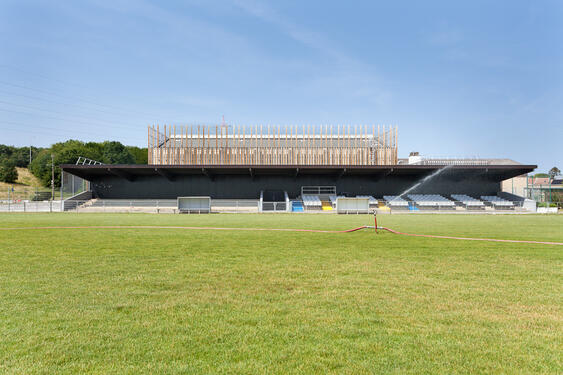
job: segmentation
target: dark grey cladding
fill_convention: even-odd
[[[63,170],[91,181],[94,197],[109,199],[174,199],[179,196],[210,196],[217,199],[257,199],[261,190],[286,190],[292,199],[300,194],[301,186],[336,186],[338,194],[355,195],[372,195],[376,197],[398,194],[415,184],[441,167],[439,166],[389,166],[353,167],[340,166],[336,167],[278,167],[221,166],[205,167],[144,165],[140,166],[120,165],[88,166],[62,165]],[[500,190],[500,182],[512,177],[531,172],[537,166],[531,165],[491,165],[487,166],[469,166],[451,167],[409,193],[416,194],[467,194],[471,196],[496,195]]]

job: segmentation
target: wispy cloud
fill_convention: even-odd
[[[262,3],[257,2],[253,0],[234,0],[235,5],[249,14],[275,26],[282,32],[296,41],[300,43],[324,54],[340,63],[349,64],[360,64],[357,60],[353,59],[320,33],[312,31],[293,22],[272,8]]]
[[[470,33],[464,32],[453,26],[442,26],[439,30],[428,33],[425,39],[427,45],[437,50],[440,56],[445,59],[454,62],[460,62],[472,65],[493,68],[507,68],[512,66],[511,60],[498,49],[487,48],[487,44],[478,43],[473,39]]]
[[[373,63],[366,63],[354,57],[321,33],[309,29],[296,23],[266,4],[251,0],[233,0],[234,4],[248,14],[261,20],[275,27],[280,31],[295,41],[323,55],[330,61],[331,68],[320,74],[320,68],[316,67],[319,74],[312,75],[308,82],[303,82],[303,90],[314,92],[326,92],[326,88],[332,91],[332,95],[339,94],[365,99],[371,105],[384,105],[391,97],[391,93],[381,88],[381,83],[375,72],[375,67]]]

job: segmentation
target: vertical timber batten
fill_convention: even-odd
[[[226,126],[215,126],[214,143],[210,137],[211,127],[201,125],[187,127],[181,125],[178,132],[175,125],[164,125],[161,134],[159,124],[147,126],[148,165],[258,165],[269,166],[298,165],[317,165],[321,166],[340,165],[354,165],[358,166],[377,165],[392,165],[398,163],[398,129],[397,125],[383,126],[377,125],[377,133],[374,125],[337,125],[335,132],[332,125],[272,126],[251,126],[248,136],[244,125],[234,125],[231,133]]]

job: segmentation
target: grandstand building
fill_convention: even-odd
[[[363,196],[384,200],[383,196],[396,196],[432,175],[408,193],[417,195],[438,195],[454,202],[453,194],[478,199],[483,196],[497,196],[501,191],[501,181],[533,171],[538,166],[521,164],[508,159],[426,159],[414,152],[407,158],[398,158],[398,133],[396,127],[356,126],[334,127],[238,127],[216,126],[168,127],[150,126],[148,130],[148,165],[107,165],[96,163],[61,166],[63,171],[90,181],[91,194],[94,198],[109,199],[174,199],[185,196],[208,196],[214,199],[263,199],[267,197],[283,196],[290,200],[303,200],[304,188],[319,192],[327,188],[326,194],[352,197]]]

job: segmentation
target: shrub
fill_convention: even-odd
[[[11,159],[5,159],[0,165],[0,181],[4,182],[11,183],[15,182],[18,178],[18,174],[16,168],[16,163]]]

